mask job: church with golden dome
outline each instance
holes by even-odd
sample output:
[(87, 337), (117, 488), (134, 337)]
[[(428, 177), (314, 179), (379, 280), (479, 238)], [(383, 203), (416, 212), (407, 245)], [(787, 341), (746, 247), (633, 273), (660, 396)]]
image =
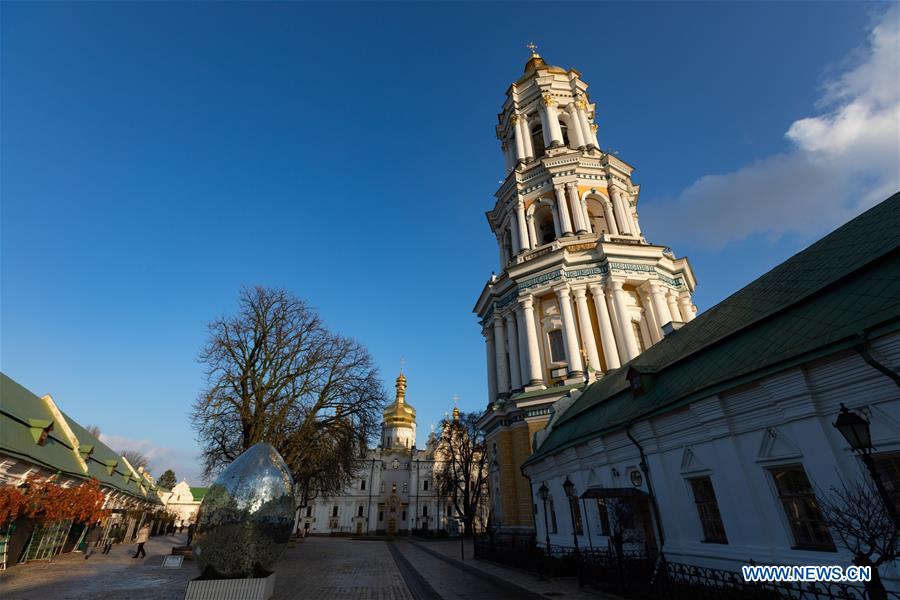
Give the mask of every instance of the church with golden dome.
[(416, 410), (407, 400), (407, 377), (401, 372), (395, 382), (395, 398), (384, 410), (378, 447), (366, 449), (364, 457), (360, 459), (360, 468), (350, 485), (338, 496), (316, 498), (310, 506), (298, 508), (297, 527), (309, 535), (404, 535), (416, 530), (455, 530), (459, 527), (458, 516), (448, 499), (441, 496), (435, 485), (435, 472), (440, 470), (442, 462), (434, 432), (430, 433), (423, 449), (416, 446)]

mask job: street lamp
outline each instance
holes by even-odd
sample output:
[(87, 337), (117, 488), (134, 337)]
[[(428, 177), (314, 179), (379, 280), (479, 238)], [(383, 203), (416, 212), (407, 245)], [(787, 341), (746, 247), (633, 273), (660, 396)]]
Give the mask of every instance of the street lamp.
[(887, 511), (895, 526), (900, 528), (900, 518), (897, 513), (896, 508), (885, 487), (880, 474), (875, 467), (872, 455), (874, 448), (871, 441), (870, 422), (856, 413), (849, 410), (842, 402), (840, 412), (833, 425), (845, 439), (853, 452), (859, 456), (866, 467), (881, 497)]
[(547, 509), (547, 502), (549, 495), (549, 490), (544, 482), (538, 489), (538, 494), (541, 500), (542, 500), (545, 525), (546, 547), (546, 552), (549, 557), (550, 554), (550, 544), (548, 520)]

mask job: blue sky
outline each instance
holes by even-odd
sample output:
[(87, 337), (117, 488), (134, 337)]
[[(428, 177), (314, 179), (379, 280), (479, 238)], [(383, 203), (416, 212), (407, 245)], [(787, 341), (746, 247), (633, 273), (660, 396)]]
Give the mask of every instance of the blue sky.
[(640, 215), (647, 238), (689, 257), (699, 281), (695, 302), (703, 311), (858, 212), (897, 190), (897, 66), (897, 13), (886, 4), (844, 3), (421, 3), (6, 3), (0, 4), (2, 257), (1, 370), (38, 394), (50, 393), (78, 422), (99, 425), (110, 442), (149, 452), (155, 473), (170, 467), (192, 478), (198, 471), (187, 413), (204, 382), (196, 357), (211, 317), (234, 311), (240, 285), (284, 286), (316, 307), (330, 327), (369, 346), (389, 387), (405, 356), (409, 399), (419, 412), (420, 440), (459, 394), (462, 410), (482, 409), (486, 401), (484, 345), (471, 309), (498, 256), (485, 216), (504, 169), (493, 129), (507, 86), (520, 75), (532, 39), (548, 62), (580, 70), (598, 107), (599, 142), (636, 167), (635, 180), (642, 185)]

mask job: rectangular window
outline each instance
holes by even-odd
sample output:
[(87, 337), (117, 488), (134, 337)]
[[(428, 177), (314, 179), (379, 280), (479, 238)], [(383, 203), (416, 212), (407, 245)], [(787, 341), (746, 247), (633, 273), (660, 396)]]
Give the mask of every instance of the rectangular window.
[(403, 510), (401, 519), (405, 522), (407, 517), (406, 516), (406, 511), (404, 511)]
[(631, 322), (634, 334), (635, 340), (637, 344), (639, 352), (643, 352), (646, 348), (642, 337), (641, 330), (640, 326), (638, 322), (633, 321)]
[(555, 534), (558, 532), (557, 520), (554, 503), (552, 497), (549, 498), (550, 522), (550, 533)]
[(380, 510), (378, 514), (380, 515), (378, 517), (380, 522), (384, 520), (384, 515), (383, 510)]
[(835, 546), (822, 517), (813, 489), (802, 466), (777, 467), (771, 470), (778, 494), (793, 535), (795, 548), (818, 550), (835, 551)]
[(363, 515), (364, 508), (361, 504), (359, 507), (358, 505), (358, 517), (362, 517)]
[(562, 330), (555, 330), (548, 333), (551, 359), (552, 362), (566, 362)]
[(360, 489), (361, 490), (363, 491), (366, 490), (366, 480), (361, 480)]
[(428, 507), (427, 505), (423, 505), (423, 511), (422, 515), (423, 517), (427, 517), (428, 515)]
[(711, 479), (707, 476), (689, 480), (692, 489), (695, 503), (703, 530), (704, 542), (717, 543), (728, 543)]
[(876, 470), (880, 475), (885, 488), (895, 507), (897, 513), (900, 514), (900, 452), (886, 454), (876, 454), (872, 456), (873, 462)]
[(429, 480), (427, 479), (426, 478), (423, 482), (423, 490), (426, 491), (429, 489)]
[(306, 509), (306, 517), (311, 517), (312, 515), (312, 508), (311, 506), (307, 506)]
[(339, 508), (338, 506), (334, 506), (333, 509), (332, 517), (337, 517)]
[(583, 535), (583, 525), (582, 521), (581, 508), (577, 498), (574, 498), (572, 501), (573, 515), (576, 535)]
[(453, 506), (449, 505), (447, 507), (447, 516), (450, 517), (452, 516), (452, 507)]
[(611, 535), (610, 527), (609, 511), (605, 499), (598, 499), (597, 501), (600, 524), (601, 535), (607, 536)]

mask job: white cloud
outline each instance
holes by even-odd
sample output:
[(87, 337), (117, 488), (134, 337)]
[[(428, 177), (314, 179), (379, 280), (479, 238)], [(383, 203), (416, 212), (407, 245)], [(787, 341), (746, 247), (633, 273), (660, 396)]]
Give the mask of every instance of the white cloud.
[(818, 105), (823, 114), (799, 119), (792, 124), (785, 135), (792, 144), (792, 150), (762, 159), (729, 173), (701, 177), (675, 197), (648, 203), (641, 212), (642, 221), (651, 241), (664, 231), (666, 239), (715, 248), (759, 233), (775, 238), (794, 233), (806, 236), (827, 232), (900, 190), (900, 21), (900, 12), (894, 5), (870, 31), (868, 46), (854, 65), (825, 83), (823, 96)]
[(122, 452), (128, 450), (136, 451), (147, 457), (151, 474), (157, 477), (166, 469), (172, 469), (175, 473), (179, 480), (186, 478), (191, 485), (202, 485), (200, 461), (198, 456), (188, 451), (159, 446), (148, 440), (136, 440), (122, 436), (100, 433), (100, 440), (116, 452)]

